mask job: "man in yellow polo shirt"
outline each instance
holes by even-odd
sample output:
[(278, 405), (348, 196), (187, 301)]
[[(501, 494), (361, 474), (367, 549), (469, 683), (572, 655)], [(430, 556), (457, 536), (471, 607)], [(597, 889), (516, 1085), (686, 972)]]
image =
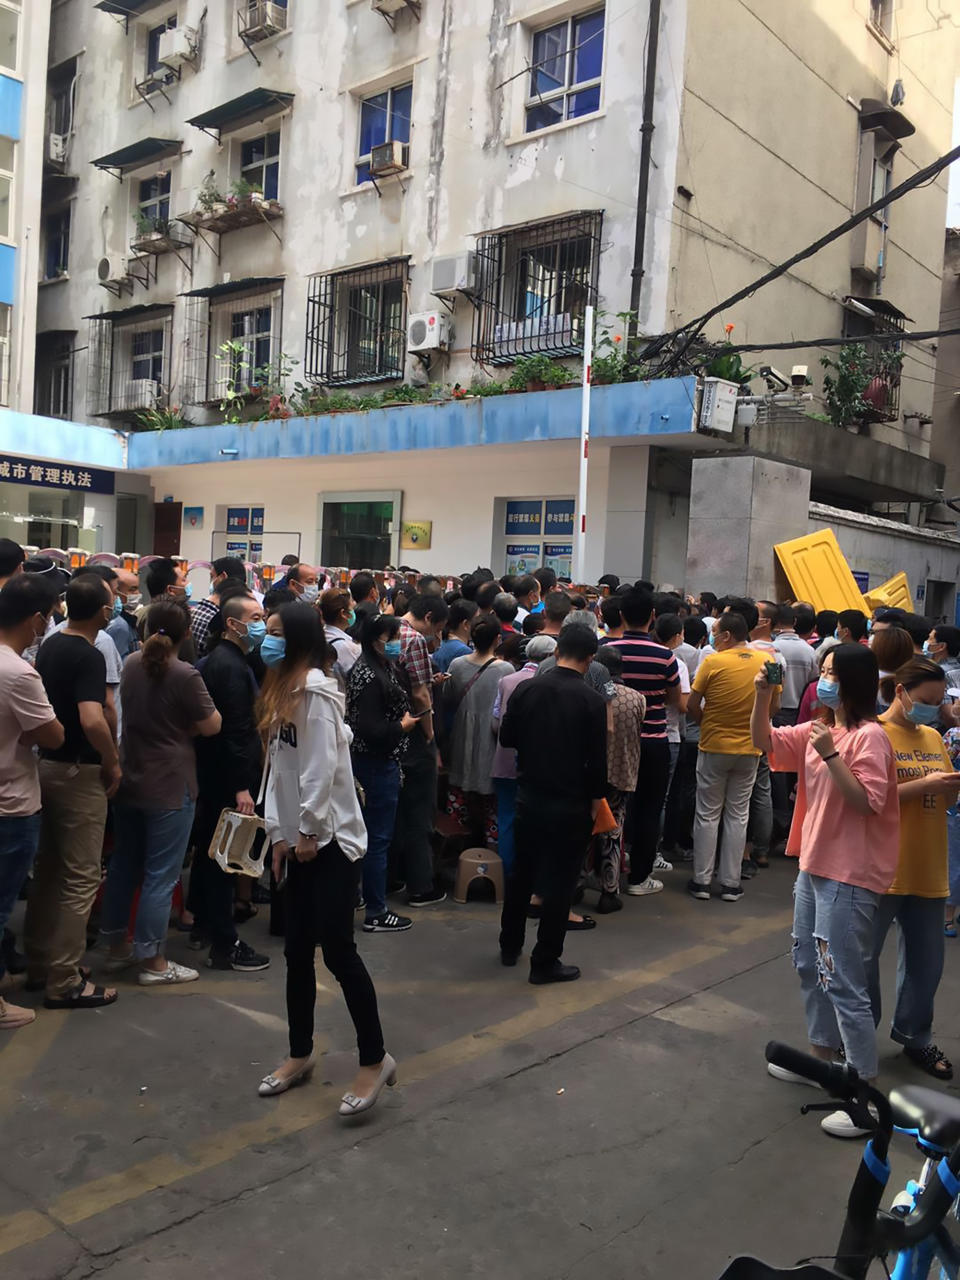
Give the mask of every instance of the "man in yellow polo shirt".
[(753, 746), (749, 724), (754, 701), (754, 679), (770, 656), (749, 648), (747, 623), (739, 613), (726, 612), (716, 622), (713, 645), (717, 652), (701, 660), (688, 702), (687, 715), (700, 724), (694, 840), (694, 872), (686, 890), (697, 900), (709, 900), (716, 857), (718, 831), (722, 817), (723, 833), (720, 857), (720, 895), (723, 901), (735, 902), (742, 896), (741, 873), (750, 803), (760, 754)]

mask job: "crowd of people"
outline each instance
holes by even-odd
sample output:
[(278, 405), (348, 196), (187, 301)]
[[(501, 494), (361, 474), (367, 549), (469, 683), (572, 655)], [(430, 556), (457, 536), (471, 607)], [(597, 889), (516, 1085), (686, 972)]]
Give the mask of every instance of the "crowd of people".
[[(775, 855), (798, 855), (793, 949), (814, 1053), (845, 1056), (866, 1080), (876, 1077), (881, 1001), (879, 957), (895, 920), (900, 957), (891, 1035), (918, 1070), (949, 1081), (953, 1068), (933, 1039), (934, 1001), (960, 897), (960, 629), (897, 610), (818, 612), (809, 604), (682, 593), (605, 575), (595, 587), (571, 587), (547, 567), (519, 577), (478, 569), (457, 579), (357, 572), (346, 586), (290, 556), (282, 579), (265, 596), (250, 588), (244, 563), (228, 556), (213, 562), (208, 596), (195, 602), (182, 566), (154, 557), (142, 576), (99, 564), (67, 572), (0, 539), (0, 923), (5, 928), (0, 972), (22, 973), (48, 1009), (101, 1009), (119, 998), (109, 976), (129, 972), (144, 987), (194, 982), (199, 971), (165, 955), (171, 918), (209, 968), (258, 973), (271, 964), (236, 928), (269, 902), (272, 931), (284, 933), (290, 1056), (259, 1084), (261, 1095), (279, 1094), (310, 1075), (314, 1061), (315, 946), (340, 985), (357, 1033), (359, 1069), (339, 1109), (346, 1117), (369, 1109), (398, 1073), (385, 1046), (374, 987), (354, 935), (407, 932), (416, 912), (446, 899), (437, 852), (439, 826), (465, 846), (495, 847), (506, 874), (499, 943), (502, 964), (515, 967), (524, 951), (527, 920), (537, 921), (528, 974), (531, 984), (576, 981), (581, 970), (562, 961), (566, 932), (598, 927), (580, 906), (594, 892), (599, 917), (664, 890), (664, 876), (686, 865), (691, 899), (735, 903)], [(231, 874), (209, 853), (224, 809), (261, 821), (270, 850), (269, 885)], [(838, 1112), (821, 1122), (836, 1137), (865, 1133), (871, 1119)], [(35, 1020), (36, 1010), (0, 999), (0, 1028), (14, 1030)], [(7, 923), (19, 894), (27, 897), (21, 953)], [(83, 962), (92, 939), (98, 976)]]

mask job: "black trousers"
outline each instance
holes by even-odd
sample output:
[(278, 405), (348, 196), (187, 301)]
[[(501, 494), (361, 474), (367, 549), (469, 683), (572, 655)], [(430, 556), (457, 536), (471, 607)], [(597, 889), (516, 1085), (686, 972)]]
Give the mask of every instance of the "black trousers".
[(650, 876), (656, 856), (660, 830), (660, 819), (670, 778), (670, 759), (669, 742), (664, 739), (643, 739), (636, 791), (627, 807), (632, 810), (632, 844), (630, 860), (630, 884), (639, 884)]
[(438, 756), (436, 744), (425, 740), (417, 728), (410, 736), (408, 751), (402, 766), (403, 782), (400, 790), (389, 862), (391, 872), (405, 880), (409, 894), (427, 894), (434, 886), (434, 869), (432, 840), (437, 806)]
[(699, 746), (698, 741), (681, 741), (677, 762), (667, 799), (663, 832), (663, 844), (668, 849), (676, 848), (692, 849), (693, 839), (693, 826), (696, 798), (696, 768)]
[[(797, 784), (797, 775), (771, 771), (770, 777), (775, 838), (783, 839), (789, 834), (793, 815), (793, 806), (790, 799), (792, 793)], [(782, 708), (772, 717), (772, 722), (775, 727), (796, 725), (798, 708)]]
[(315, 947), (321, 946), (324, 964), (340, 985), (357, 1034), (360, 1066), (374, 1066), (382, 1061), (385, 1051), (374, 986), (354, 941), (354, 912), (360, 876), (360, 862), (351, 862), (334, 841), (319, 851), (315, 859), (302, 863), (290, 857), (285, 892), (286, 939), (285, 954), (287, 968), (286, 995), (291, 1057), (303, 1058), (312, 1053), (316, 980), (314, 961)]
[(222, 954), (232, 949), (238, 937), (233, 918), (235, 882), (237, 877), (224, 872), (217, 862), (207, 855), (223, 807), (234, 807), (235, 795), (227, 798), (201, 796), (194, 825), (195, 852), (191, 867), (187, 907), (195, 917), (195, 929), (210, 938), (213, 950)]
[(589, 808), (574, 807), (555, 798), (532, 795), (518, 787), (515, 816), (515, 852), (514, 865), (506, 883), (501, 922), (500, 949), (504, 954), (519, 955), (524, 945), (526, 914), (534, 887), (543, 899), (536, 945), (531, 955), (531, 970), (552, 968), (562, 955), (570, 905), (582, 862), (590, 840), (592, 824)]

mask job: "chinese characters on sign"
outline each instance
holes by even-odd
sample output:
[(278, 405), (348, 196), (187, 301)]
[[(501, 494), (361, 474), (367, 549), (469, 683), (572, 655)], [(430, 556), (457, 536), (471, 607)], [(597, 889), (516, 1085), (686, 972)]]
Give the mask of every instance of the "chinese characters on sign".
[(106, 494), (114, 494), (114, 472), (95, 468), (58, 465), (31, 459), (0, 455), (0, 481), (46, 488), (68, 489), (73, 491)]
[(506, 504), (505, 531), (507, 536), (539, 536), (541, 532), (543, 503), (539, 500), (534, 501), (524, 500), (508, 500)]
[(540, 543), (532, 543), (530, 544), (508, 544), (506, 548), (506, 572), (515, 575), (529, 574), (540, 565)]
[(505, 505), (505, 535), (509, 537), (537, 540), (521, 543), (511, 543), (506, 546), (506, 571), (513, 574), (530, 572), (541, 565), (553, 568), (560, 578), (569, 579), (572, 571), (572, 542), (553, 542), (555, 538), (570, 538), (574, 532), (576, 505), (575, 498), (548, 499), (507, 499)]
[(233, 508), (227, 510), (227, 533), (242, 535), (249, 533), (250, 521), (250, 508)]
[(558, 500), (547, 500), (544, 527), (544, 536), (573, 535), (574, 529), (575, 503), (573, 499), (562, 499)]

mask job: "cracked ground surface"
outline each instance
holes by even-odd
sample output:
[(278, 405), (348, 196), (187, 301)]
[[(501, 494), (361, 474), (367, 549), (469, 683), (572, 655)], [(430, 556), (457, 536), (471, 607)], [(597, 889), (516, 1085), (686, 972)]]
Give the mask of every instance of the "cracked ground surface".
[[(0, 1193), (0, 1276), (27, 1280), (256, 1278), (262, 1280), (496, 1276), (504, 1280), (587, 1280), (666, 1276), (711, 1280), (736, 1253), (750, 1252), (781, 1265), (831, 1251), (860, 1146), (829, 1139), (798, 1109), (813, 1093), (765, 1076), (762, 1047), (772, 1037), (803, 1044), (800, 996), (788, 956), (792, 868), (781, 861), (751, 883), (739, 904), (691, 902), (679, 868), (658, 897), (629, 900), (592, 933), (569, 936), (566, 958), (583, 966), (583, 980), (563, 987), (531, 988), (524, 967), (502, 969), (496, 951), (497, 912), (491, 903), (421, 911), (408, 934), (362, 936), (359, 943), (378, 987), (388, 1047), (399, 1060), (401, 1082), (368, 1117), (344, 1123), (334, 1113), (352, 1072), (351, 1028), (329, 977), (319, 966), (318, 1043), (325, 1051), (311, 1083), (274, 1100), (258, 1099), (255, 1085), (285, 1052), (281, 949), (258, 919), (242, 932), (274, 956), (274, 968), (257, 976), (203, 972), (200, 982), (161, 992), (122, 983), (119, 1004), (97, 1013), (41, 1013), (35, 1026), (0, 1041)], [(960, 943), (950, 943), (938, 1007), (939, 1041), (954, 1059)], [(880, 1045), (884, 1081), (919, 1080), (884, 1035)], [(892, 1161), (898, 1186), (919, 1164), (910, 1144), (902, 1139)], [(892, 1000), (893, 937), (885, 969), (885, 995)], [(170, 955), (190, 959), (172, 937)]]

